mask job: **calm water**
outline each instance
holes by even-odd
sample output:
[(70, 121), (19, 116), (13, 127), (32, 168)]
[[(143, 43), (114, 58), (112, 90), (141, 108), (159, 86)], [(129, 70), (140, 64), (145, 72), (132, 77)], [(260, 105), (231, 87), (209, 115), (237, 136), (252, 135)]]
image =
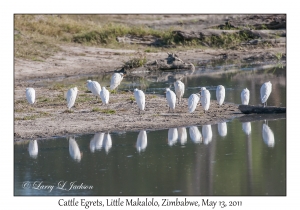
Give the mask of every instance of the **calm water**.
[[(107, 141), (107, 136), (101, 137), (100, 133), (93, 135), (86, 135), (75, 137), (75, 141), (62, 138), (51, 140), (36, 140), (38, 150), (33, 147), (34, 141), (19, 144), (15, 144), (15, 174), (14, 191), (15, 195), (286, 195), (286, 119), (269, 121), (267, 129), (263, 131), (264, 121), (249, 122), (248, 127), (236, 119), (222, 125), (220, 124), (171, 129), (155, 131), (145, 131), (146, 143), (142, 138), (138, 138), (139, 132), (109, 133), (111, 141)], [(90, 189), (72, 189), (68, 191), (55, 188), (59, 186), (65, 189), (70, 189), (70, 184), (76, 180), (75, 186), (81, 184), (94, 187)], [(46, 185), (54, 185), (55, 187), (50, 193), (48, 188), (40, 189)]]
[[(237, 119), (221, 124), (168, 129), (156, 131), (112, 133), (104, 135), (102, 133), (78, 136), (70, 140), (62, 138), (15, 143), (14, 150), (14, 195), (175, 195), (286, 195), (286, 119), (269, 121), (266, 126), (264, 120), (242, 123)], [(182, 80), (186, 86), (184, 97), (188, 98), (191, 93), (198, 92), (200, 87), (205, 86), (211, 91), (212, 99), (215, 99), (216, 86), (220, 84), (224, 85), (226, 89), (225, 101), (240, 104), (240, 92), (247, 87), (250, 91), (250, 104), (256, 105), (260, 103), (259, 91), (262, 84), (267, 81), (272, 81), (272, 92), (268, 100), (268, 105), (275, 106), (286, 106), (286, 67), (255, 71), (251, 68), (245, 68), (239, 71), (221, 70), (217, 75), (199, 68), (194, 72), (165, 72), (158, 75), (148, 75), (146, 79), (135, 77), (124, 78), (119, 90), (131, 90), (135, 87), (141, 87), (147, 94), (154, 93), (163, 94), (164, 89), (174, 82), (178, 78), (185, 74)], [(99, 81), (101, 85), (109, 85), (109, 76), (96, 76), (88, 78)], [(81, 78), (77, 83), (85, 82), (86, 78)], [(72, 81), (64, 80), (66, 84)], [(73, 181), (73, 187), (69, 191)]]

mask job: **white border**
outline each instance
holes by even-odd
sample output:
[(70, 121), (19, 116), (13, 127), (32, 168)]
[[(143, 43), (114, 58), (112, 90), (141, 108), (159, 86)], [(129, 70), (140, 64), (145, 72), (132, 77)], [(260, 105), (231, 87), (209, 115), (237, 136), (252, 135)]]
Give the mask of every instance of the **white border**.
[[(287, 13), (287, 99), (288, 103), (287, 120), (287, 196), (279, 197), (249, 197), (245, 196), (231, 197), (205, 197), (214, 200), (242, 200), (244, 205), (240, 208), (236, 207), (233, 209), (251, 209), (268, 207), (268, 209), (280, 209), (284, 208), (293, 209), (299, 208), (297, 195), (299, 184), (299, 155), (297, 155), (299, 146), (299, 139), (297, 121), (298, 109), (297, 104), (298, 89), (297, 85), (300, 72), (298, 56), (299, 35), (298, 31), (299, 23), (299, 12), (296, 11), (297, 5), (291, 3), (271, 0), (265, 1), (199, 1), (159, 1), (155, 0), (149, 1), (73, 1), (34, 1), (30, 0), (24, 1), (5, 1), (1, 3), (1, 16), (0, 20), (1, 30), (0, 36), (1, 44), (1, 81), (0, 85), (2, 92), (1, 109), (1, 130), (4, 134), (1, 139), (1, 188), (0, 192), (1, 196), (1, 206), (6, 207), (16, 207), (36, 209), (55, 209), (59, 206), (57, 203), (60, 197), (14, 197), (13, 194), (13, 91), (13, 14), (18, 13), (128, 13), (229, 13)], [(86, 199), (94, 200), (99, 197), (83, 197)], [(190, 200), (199, 199), (199, 197), (188, 197)], [(100, 197), (100, 199), (105, 199), (105, 197)], [(168, 209), (175, 208), (170, 206)]]

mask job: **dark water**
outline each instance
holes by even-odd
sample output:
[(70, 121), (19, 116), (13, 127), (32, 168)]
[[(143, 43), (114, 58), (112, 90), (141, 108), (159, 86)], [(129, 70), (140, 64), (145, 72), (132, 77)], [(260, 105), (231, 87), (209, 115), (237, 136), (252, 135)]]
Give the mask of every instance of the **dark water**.
[[(87, 135), (75, 137), (75, 146), (80, 150), (77, 157), (70, 152), (70, 142), (65, 138), (60, 138), (53, 140), (37, 140), (38, 153), (29, 152), (29, 142), (15, 145), (15, 174), (14, 191), (15, 195), (286, 195), (286, 119), (268, 121), (268, 127), (273, 134), (263, 134), (263, 121), (250, 122), (251, 130), (249, 135), (249, 129), (244, 131), (242, 123), (236, 119), (226, 123), (225, 129), (221, 130), (221, 125), (200, 126), (191, 128), (171, 129), (155, 131), (146, 131), (147, 141), (143, 143), (138, 137), (139, 132), (111, 133), (111, 145), (95, 140), (94, 135)], [(64, 190), (55, 188), (59, 186), (65, 189), (70, 189), (71, 182), (94, 187), (90, 189)], [(198, 132), (203, 138), (191, 136), (192, 130)], [(51, 185), (55, 186), (51, 192), (45, 185)], [(178, 134), (186, 130), (186, 137)]]
[[(286, 195), (286, 119), (271, 120), (264, 126), (264, 120), (242, 123), (236, 118), (235, 120), (220, 124), (153, 131), (146, 131), (139, 136), (139, 132), (110, 133), (110, 135), (95, 134), (78, 136), (73, 140), (62, 138), (19, 143), (14, 144), (14, 195), (175, 195)], [(211, 91), (212, 99), (215, 99), (215, 92), (216, 86), (221, 84), (225, 86), (226, 92), (225, 102), (240, 104), (240, 92), (247, 87), (250, 91), (250, 104), (256, 105), (260, 103), (260, 86), (267, 81), (272, 81), (272, 92), (268, 100), (268, 105), (277, 106), (286, 106), (286, 68), (282, 67), (256, 71), (250, 69), (229, 72), (225, 70), (217, 74), (211, 74), (199, 69), (192, 73), (188, 73), (182, 80), (186, 86), (184, 97), (188, 98), (191, 93), (198, 92), (200, 87), (205, 86)], [(119, 90), (126, 90), (140, 87), (147, 93), (163, 93), (164, 89), (174, 82), (182, 73), (165, 72), (157, 76), (151, 76), (144, 79), (134, 77), (124, 78)], [(103, 85), (109, 85), (109, 76), (90, 77), (98, 81)], [(88, 78), (84, 78), (76, 82), (83, 82)], [(187, 138), (181, 135), (185, 130)], [(147, 142), (142, 140), (146, 134)]]

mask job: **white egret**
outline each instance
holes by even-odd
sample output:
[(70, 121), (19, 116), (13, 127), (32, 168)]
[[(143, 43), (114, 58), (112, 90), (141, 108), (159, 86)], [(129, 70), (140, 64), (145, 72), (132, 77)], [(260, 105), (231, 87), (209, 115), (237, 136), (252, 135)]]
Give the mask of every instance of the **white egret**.
[(104, 87), (102, 87), (102, 90), (100, 92), (100, 97), (102, 101), (103, 104), (106, 105), (109, 103), (109, 94), (110, 94), (108, 90)]
[(106, 152), (107, 154), (112, 146), (112, 141), (111, 136), (108, 132), (107, 134), (104, 134), (103, 145), (104, 148)]
[(221, 122), (223, 123), (218, 123), (218, 132), (221, 137), (225, 137), (227, 134), (227, 126), (226, 122)]
[(141, 110), (143, 111), (145, 108), (145, 95), (143, 91), (142, 90), (138, 90), (136, 87), (134, 90), (134, 96), (136, 100), (139, 110), (139, 115)]
[(265, 83), (261, 86), (260, 93), (261, 99), (261, 103), (263, 103), (264, 107), (267, 105), (267, 100), (271, 93), (272, 89), (272, 85), (270, 81)]
[(90, 87), (92, 80), (87, 80), (86, 86), (89, 91), (91, 91), (91, 87)]
[(191, 94), (189, 98), (188, 99), (188, 109), (189, 113), (193, 113), (195, 110), (200, 99), (200, 94)]
[(29, 104), (34, 104), (35, 100), (35, 90), (32, 88), (26, 88), (26, 97)]
[(88, 88), (96, 98), (97, 100), (97, 97), (100, 97), (101, 86), (97, 81), (93, 81), (89, 80), (86, 82), (88, 82), (87, 87), (88, 85)]
[(251, 123), (249, 122), (244, 122), (246, 123), (242, 123), (242, 129), (246, 135), (250, 135), (251, 133)]
[(101, 150), (101, 149), (103, 146), (104, 133), (96, 133), (93, 137), (90, 142), (90, 149), (92, 153), (96, 150)]
[(249, 103), (250, 95), (250, 91), (246, 88), (242, 90), (241, 95), (241, 99), (242, 105), (248, 105)]
[(220, 85), (218, 85), (216, 91), (216, 98), (219, 105), (222, 105), (224, 101), (225, 97), (225, 90), (224, 86)]
[(82, 153), (80, 151), (79, 147), (77, 143), (73, 137), (70, 137), (69, 140), (69, 152), (71, 157), (76, 161), (80, 162), (80, 161), (82, 157)]
[(200, 101), (201, 99), (201, 104), (204, 110), (204, 114), (209, 108), (210, 104), (210, 92), (204, 87), (202, 87), (201, 90), (201, 94)]
[(168, 104), (169, 108), (169, 112), (171, 108), (172, 109), (174, 113), (175, 109), (176, 101), (176, 96), (174, 92), (168, 88), (166, 88), (166, 97)]
[(263, 140), (268, 147), (274, 147), (275, 142), (274, 135), (273, 131), (272, 131), (268, 125), (264, 123), (263, 125), (262, 132)]
[(178, 133), (178, 142), (182, 145), (186, 144), (187, 140), (187, 132), (185, 127), (179, 127), (178, 129), (177, 127)]
[(168, 145), (171, 146), (175, 144), (178, 138), (178, 132), (177, 128), (170, 128), (168, 131)]
[(111, 90), (113, 90), (119, 86), (124, 76), (123, 75), (125, 74), (121, 73), (114, 73), (111, 78), (110, 87)]
[(145, 150), (147, 146), (147, 134), (145, 130), (141, 130), (138, 135), (137, 141), (136, 144), (137, 151), (140, 152)]
[(69, 110), (74, 106), (77, 95), (78, 90), (77, 87), (75, 87), (70, 89), (69, 89), (67, 93), (67, 106)]
[(184, 83), (179, 80), (178, 79), (175, 83), (174, 81), (174, 86), (176, 95), (178, 99), (178, 105), (181, 100), (182, 96), (183, 96), (185, 91), (185, 87)]
[(202, 136), (198, 128), (199, 127), (194, 126), (190, 126), (192, 127), (189, 127), (189, 133), (191, 140), (195, 143), (201, 143), (202, 141)]
[(30, 140), (28, 148), (28, 150), (30, 157), (35, 158), (33, 159), (37, 158), (38, 152), (38, 147), (37, 140)]
[(203, 125), (202, 127), (203, 143), (206, 145), (210, 143), (212, 139), (212, 132), (211, 125)]

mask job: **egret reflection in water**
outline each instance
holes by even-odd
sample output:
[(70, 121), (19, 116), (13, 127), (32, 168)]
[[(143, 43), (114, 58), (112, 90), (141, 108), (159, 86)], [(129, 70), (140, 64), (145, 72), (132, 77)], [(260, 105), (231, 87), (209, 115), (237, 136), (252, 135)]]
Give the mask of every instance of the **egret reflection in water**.
[(111, 136), (108, 132), (107, 134), (104, 134), (103, 144), (104, 150), (105, 148), (106, 153), (108, 153), (112, 146), (112, 141)]
[(140, 152), (145, 150), (147, 146), (147, 134), (145, 130), (141, 130), (138, 135), (137, 141), (136, 144), (137, 151)]
[(28, 148), (28, 150), (30, 157), (35, 158), (37, 158), (38, 152), (38, 147), (37, 140), (30, 140)]
[(225, 137), (227, 134), (227, 126), (226, 122), (221, 122), (223, 123), (218, 123), (218, 130), (219, 134), (221, 137)]
[(274, 147), (275, 142), (274, 135), (273, 131), (272, 131), (268, 125), (264, 123), (263, 125), (262, 132), (263, 140), (268, 147)]
[(82, 153), (80, 151), (79, 147), (77, 143), (73, 137), (70, 137), (69, 140), (69, 151), (70, 155), (72, 158), (73, 159), (78, 162), (80, 162), (82, 157)]
[(170, 128), (168, 131), (168, 145), (171, 146), (175, 144), (178, 138), (178, 132), (177, 128)]
[(201, 143), (202, 141), (202, 136), (199, 130), (196, 126), (191, 126), (189, 129), (189, 133), (191, 140), (195, 143)]
[(203, 143), (206, 145), (210, 143), (212, 139), (212, 132), (211, 125), (203, 125), (202, 127)]
[(178, 133), (178, 142), (182, 145), (186, 144), (187, 140), (187, 132), (185, 127), (179, 127), (178, 129), (177, 127)]
[(90, 142), (90, 150), (92, 153), (96, 150), (101, 150), (103, 146), (104, 133), (96, 133), (93, 137)]
[(242, 129), (246, 135), (250, 135), (251, 133), (251, 123), (249, 122), (244, 122), (246, 123), (242, 123)]

